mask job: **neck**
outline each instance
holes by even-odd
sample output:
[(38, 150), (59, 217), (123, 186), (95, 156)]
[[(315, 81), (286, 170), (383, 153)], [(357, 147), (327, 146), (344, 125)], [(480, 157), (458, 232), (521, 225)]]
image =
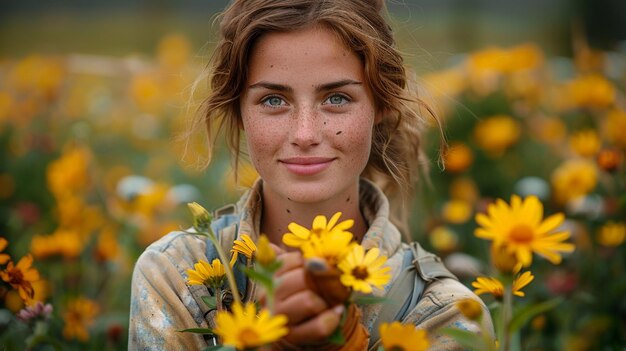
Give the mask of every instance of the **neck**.
[(310, 228), (315, 217), (319, 215), (324, 215), (328, 219), (337, 212), (342, 212), (339, 222), (352, 218), (355, 222), (354, 226), (349, 230), (354, 236), (359, 243), (367, 230), (367, 224), (360, 211), (359, 206), (359, 189), (357, 184), (354, 188), (349, 189), (339, 196), (322, 202), (314, 203), (300, 203), (279, 196), (275, 193), (263, 186), (263, 210), (261, 222), (261, 232), (268, 236), (270, 242), (280, 247), (285, 248), (282, 242), (282, 236), (289, 231), (288, 226), (291, 222), (295, 222), (305, 227)]

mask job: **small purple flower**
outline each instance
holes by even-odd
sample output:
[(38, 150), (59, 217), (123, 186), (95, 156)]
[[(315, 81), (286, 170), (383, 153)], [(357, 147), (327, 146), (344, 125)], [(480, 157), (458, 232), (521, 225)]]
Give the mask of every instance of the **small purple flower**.
[(38, 302), (33, 306), (28, 306), (19, 311), (16, 315), (18, 319), (26, 323), (36, 318), (40, 317), (43, 319), (48, 319), (53, 311), (53, 308), (51, 304), (45, 304), (45, 306), (42, 302)]

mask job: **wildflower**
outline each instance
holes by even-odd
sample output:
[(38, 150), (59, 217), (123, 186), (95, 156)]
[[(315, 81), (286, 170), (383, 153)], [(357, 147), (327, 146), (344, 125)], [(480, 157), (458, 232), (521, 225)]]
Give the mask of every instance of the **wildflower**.
[(208, 211), (203, 207), (196, 202), (192, 202), (187, 204), (189, 209), (192, 214), (193, 218), (193, 225), (196, 230), (204, 231), (209, 230), (212, 218)]
[(577, 107), (602, 108), (611, 106), (615, 102), (616, 92), (615, 88), (605, 77), (595, 74), (591, 74), (574, 79), (567, 84), (566, 90), (571, 100), (570, 101), (573, 107)]
[(508, 248), (503, 245), (491, 245), (491, 256), (492, 262), (495, 268), (500, 272), (506, 274), (514, 274), (520, 271), (523, 265), (518, 260), (514, 252), (511, 252)]
[[(476, 281), (472, 282), (472, 286), (477, 289), (474, 292), (478, 295), (486, 293), (492, 294), (495, 298), (500, 299), (504, 296), (504, 287), (501, 281), (495, 278), (487, 277), (478, 277)], [(513, 281), (512, 290), (513, 295), (517, 296), (524, 297), (525, 293), (520, 290), (530, 283), (534, 278), (531, 272), (527, 271), (520, 275)]]
[(574, 159), (566, 161), (553, 171), (551, 178), (551, 182), (554, 189), (556, 200), (561, 203), (565, 203), (587, 194), (595, 188), (598, 178), (597, 170), (595, 166), (591, 161), (585, 160)]
[(67, 195), (84, 190), (88, 184), (89, 176), (89, 172), (88, 167), (91, 156), (86, 148), (77, 146), (66, 146), (61, 157), (48, 165), (46, 172), (47, 183), (50, 190), (57, 198), (63, 198)]
[(497, 115), (485, 119), (478, 122), (474, 131), (474, 138), (478, 146), (490, 154), (497, 157), (503, 154), (506, 149), (518, 141), (521, 133), (519, 122), (509, 116), (503, 115)]
[(488, 205), (487, 215), (480, 213), (476, 215), (476, 220), (480, 227), (475, 230), (475, 235), (480, 238), (493, 240), (493, 245), (503, 245), (511, 252), (515, 254), (516, 259), (526, 267), (531, 264), (533, 252), (546, 258), (554, 264), (560, 263), (561, 259), (559, 252), (570, 252), (574, 250), (573, 244), (563, 242), (571, 235), (566, 231), (553, 232), (564, 222), (564, 217), (561, 213), (553, 215), (543, 221), (543, 206), (536, 196), (530, 196), (522, 200), (518, 195), (512, 195), (510, 206), (499, 198), (496, 203)]
[(191, 45), (189, 41), (185, 36), (178, 34), (170, 34), (161, 39), (158, 45), (157, 52), (158, 60), (161, 66), (170, 69), (179, 69), (186, 64), (189, 58), (191, 50)]
[(426, 330), (416, 328), (415, 326), (410, 324), (404, 325), (397, 321), (390, 323), (383, 323), (380, 327), (380, 333), (381, 343), (384, 349), (390, 351), (421, 351), (428, 350), (430, 344)]
[(312, 234), (320, 236), (326, 233), (333, 235), (343, 232), (352, 227), (355, 222), (351, 219), (337, 223), (342, 213), (338, 212), (332, 216), (328, 222), (325, 216), (321, 215), (315, 217), (312, 224), (312, 228), (310, 230), (294, 222), (290, 223), (288, 226), (290, 233), (284, 234), (282, 241), (288, 246), (295, 247), (299, 247), (309, 240)]
[(463, 315), (470, 320), (476, 321), (480, 319), (482, 315), (482, 306), (478, 301), (473, 298), (466, 298), (461, 300), (456, 303), (456, 306)]
[(30, 248), (33, 255), (38, 258), (44, 258), (57, 255), (71, 259), (79, 256), (83, 248), (83, 243), (78, 232), (72, 229), (59, 229), (50, 235), (36, 235), (32, 237)]
[[(0, 265), (4, 265), (5, 264), (10, 260), (10, 256), (8, 254), (4, 253), (0, 253)], [(4, 237), (0, 237), (0, 252), (4, 251), (8, 244), (8, 242)]]
[(286, 326), (287, 321), (287, 317), (283, 315), (271, 316), (267, 309), (262, 309), (257, 317), (255, 304), (249, 302), (243, 306), (239, 303), (235, 303), (232, 309), (232, 313), (225, 311), (218, 312), (215, 319), (215, 326), (214, 331), (221, 339), (223, 344), (227, 346), (232, 346), (238, 350), (242, 350), (254, 348), (276, 341), (287, 334), (288, 330)]
[(312, 235), (308, 241), (300, 247), (304, 257), (308, 259), (317, 257), (325, 260), (329, 266), (333, 266), (340, 262), (350, 249), (350, 244), (352, 240), (353, 236), (350, 232), (341, 231), (333, 234), (327, 232), (320, 236), (316, 235)]
[(458, 242), (458, 236), (455, 232), (448, 228), (444, 226), (438, 226), (429, 233), (429, 237), (431, 245), (438, 251), (443, 252), (449, 252), (453, 251), (457, 248)]
[(112, 260), (119, 255), (120, 250), (120, 246), (117, 239), (114, 231), (110, 228), (104, 230), (99, 234), (98, 239), (96, 246), (95, 251), (96, 258), (100, 261), (108, 261)]
[(257, 246), (248, 234), (242, 234), (240, 239), (234, 240), (233, 247), (231, 251), (235, 255), (242, 254), (248, 258), (248, 260), (252, 260), (257, 250)]
[(621, 164), (623, 159), (622, 154), (620, 151), (613, 149), (603, 149), (598, 153), (596, 161), (599, 167), (605, 171), (609, 172), (613, 172), (617, 170)]
[(474, 180), (468, 177), (461, 177), (454, 179), (449, 188), (450, 197), (454, 199), (467, 201), (469, 203), (473, 203), (477, 200), (479, 196), (478, 192), (478, 188)]
[(260, 235), (259, 239), (257, 243), (257, 250), (256, 259), (258, 263), (265, 267), (271, 265), (276, 259), (276, 254), (270, 245), (269, 240), (266, 235)]
[(583, 157), (591, 157), (595, 155), (599, 150), (601, 146), (601, 141), (597, 133), (593, 130), (583, 130), (572, 135), (569, 140), (569, 144), (571, 149), (577, 154)]
[(242, 161), (238, 165), (236, 173), (231, 169), (225, 174), (224, 183), (225, 187), (229, 192), (233, 193), (239, 190), (243, 189), (247, 189), (251, 188), (256, 181), (258, 179), (259, 175), (254, 166), (248, 162)]
[(343, 273), (340, 278), (341, 282), (348, 287), (352, 287), (355, 291), (359, 291), (365, 293), (372, 293), (372, 285), (380, 289), (392, 278), (389, 272), (391, 268), (382, 266), (386, 263), (387, 257), (379, 255), (381, 251), (377, 248), (372, 248), (365, 253), (364, 248), (360, 245), (352, 245), (352, 249), (338, 265), (338, 267)]
[(143, 72), (137, 74), (132, 77), (130, 85), (130, 94), (136, 104), (142, 111), (151, 112), (156, 112), (160, 109), (165, 94), (164, 94), (159, 77), (153, 72)]
[(70, 301), (67, 306), (66, 310), (63, 314), (64, 323), (63, 334), (66, 339), (77, 339), (83, 342), (89, 340), (89, 334), (87, 329), (94, 323), (95, 318), (99, 313), (99, 307), (96, 302), (82, 297), (77, 299)]
[(187, 283), (190, 285), (205, 285), (212, 288), (218, 288), (222, 286), (226, 278), (225, 270), (220, 260), (216, 258), (210, 264), (202, 259), (194, 265), (194, 269), (188, 269), (187, 272), (188, 276)]
[(23, 322), (27, 323), (32, 320), (37, 319), (35, 318), (49, 319), (52, 313), (53, 309), (51, 304), (44, 304), (39, 301), (32, 306), (28, 306), (19, 311), (16, 315), (17, 318)]
[(624, 148), (626, 147), (626, 138), (623, 136), (626, 135), (626, 109), (613, 109), (607, 113), (604, 121), (602, 130), (603, 134), (608, 141), (614, 144), (619, 147)]
[(443, 205), (442, 211), (442, 215), (445, 220), (450, 223), (457, 224), (461, 224), (467, 222), (470, 218), (472, 214), (473, 210), (472, 206), (467, 201), (461, 200), (450, 200)]
[(31, 267), (33, 260), (32, 255), (28, 255), (23, 257), (18, 261), (17, 265), (14, 265), (13, 261), (10, 261), (4, 271), (0, 272), (0, 277), (6, 282), (10, 284), (13, 288), (18, 290), (19, 296), (25, 301), (30, 301), (34, 296), (34, 290), (31, 283), (40, 279), (39, 273), (36, 269)]
[(474, 157), (472, 150), (468, 146), (463, 143), (453, 143), (446, 151), (444, 158), (444, 163), (447, 171), (455, 173), (463, 172), (470, 167), (473, 161)]
[(609, 222), (601, 227), (597, 236), (597, 240), (601, 245), (609, 247), (615, 247), (621, 245), (625, 241), (626, 237), (626, 225), (622, 222)]

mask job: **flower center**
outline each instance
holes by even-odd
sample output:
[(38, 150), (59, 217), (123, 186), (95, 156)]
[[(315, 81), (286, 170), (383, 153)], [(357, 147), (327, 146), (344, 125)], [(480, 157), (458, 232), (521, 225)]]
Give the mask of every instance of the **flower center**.
[(24, 280), (23, 277), (23, 273), (21, 270), (17, 269), (9, 272), (10, 279), (8, 284), (21, 285)]
[(534, 236), (534, 233), (531, 227), (527, 225), (521, 224), (512, 228), (508, 236), (514, 241), (518, 243), (527, 243), (531, 242)]
[(250, 328), (245, 328), (239, 332), (239, 340), (243, 342), (245, 345), (250, 346), (258, 346), (260, 343), (260, 335), (254, 329)]
[(353, 267), (352, 274), (356, 279), (360, 280), (364, 280), (368, 278), (369, 274), (367, 267), (363, 266), (358, 266), (354, 268)]

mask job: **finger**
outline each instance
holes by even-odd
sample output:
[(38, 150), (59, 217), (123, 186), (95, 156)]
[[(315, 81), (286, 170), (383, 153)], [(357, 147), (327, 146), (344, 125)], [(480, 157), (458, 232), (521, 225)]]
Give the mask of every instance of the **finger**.
[(288, 252), (277, 256), (277, 259), (281, 261), (282, 263), (281, 267), (276, 271), (276, 276), (279, 277), (286, 272), (298, 267), (302, 266), (304, 262), (301, 253), (297, 252)]
[(329, 308), (322, 298), (309, 290), (304, 290), (288, 297), (279, 303), (275, 303), (275, 314), (284, 314), (288, 316), (288, 325), (295, 325), (303, 321), (319, 314)]
[(295, 344), (302, 344), (318, 342), (327, 339), (335, 330), (338, 326), (344, 309), (344, 305), (338, 305), (321, 313), (316, 317), (296, 326), (290, 327), (289, 334), (284, 338), (289, 342)]
[(286, 251), (277, 245), (270, 243), (270, 247), (272, 248), (276, 255), (281, 255), (285, 253)]
[(277, 279), (277, 284), (275, 296), (277, 300), (281, 300), (300, 291), (308, 289), (306, 281), (306, 274), (304, 268), (300, 267), (289, 271), (285, 273)]

